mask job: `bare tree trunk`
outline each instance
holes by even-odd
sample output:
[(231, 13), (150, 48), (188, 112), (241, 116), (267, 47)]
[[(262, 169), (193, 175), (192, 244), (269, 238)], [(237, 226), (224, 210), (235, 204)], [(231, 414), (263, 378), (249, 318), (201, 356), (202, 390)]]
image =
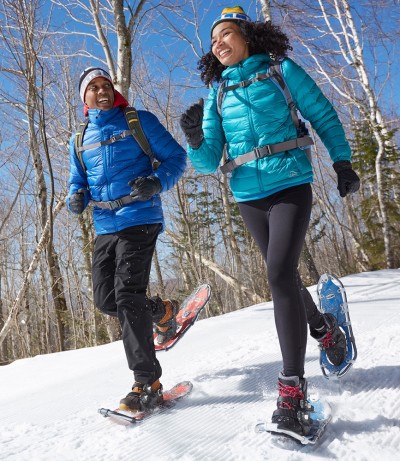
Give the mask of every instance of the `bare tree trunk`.
[[(130, 3), (123, 0), (114, 0), (110, 3), (113, 9), (117, 41), (117, 61), (115, 62), (108, 37), (108, 33), (101, 21), (100, 14), (100, 3), (96, 0), (90, 0), (91, 11), (98, 38), (104, 50), (105, 58), (116, 88), (127, 99), (131, 83), (132, 55), (132, 46), (134, 34), (134, 29), (140, 20), (143, 8), (148, 0), (140, 0), (134, 8)], [(128, 11), (128, 22), (126, 19), (126, 8)]]
[(261, 9), (264, 20), (265, 21), (270, 21), (272, 20), (271, 9), (271, 4), (270, 0), (260, 0)]
[[(223, 268), (219, 266), (214, 262), (200, 255), (196, 251), (192, 251), (191, 254), (202, 264), (203, 264), (212, 271), (216, 273), (219, 277), (231, 286), (234, 287), (239, 283), (241, 291), (254, 303), (259, 303), (264, 300), (251, 289), (247, 287), (242, 284), (234, 277), (228, 274)], [(185, 247), (185, 245), (181, 243), (179, 239), (172, 231), (166, 230), (167, 235), (179, 246)]]
[[(9, 311), (7, 320), (4, 322), (4, 326), (0, 332), (0, 345), (2, 344), (11, 326), (13, 320), (20, 307), (21, 301), (25, 295), (31, 279), (37, 267), (40, 256), (47, 245), (50, 232), (50, 220), (48, 220), (44, 228), (40, 239), (33, 254), (30, 264), (26, 272), (20, 289), (16, 298)], [(55, 217), (65, 204), (64, 198), (56, 206), (54, 210), (54, 215)]]
[(190, 218), (188, 214), (188, 208), (185, 204), (185, 200), (183, 188), (178, 184), (177, 188), (177, 195), (179, 207), (182, 216), (182, 220), (184, 228), (184, 232), (188, 243), (186, 247), (182, 247), (185, 252), (188, 256), (188, 261), (190, 262), (190, 266), (196, 280), (201, 280), (201, 275), (198, 268), (196, 264), (195, 247), (194, 239), (192, 235), (192, 227), (190, 222)]
[[(233, 230), (232, 224), (231, 205), (229, 202), (228, 189), (229, 189), (227, 176), (223, 174), (222, 179), (221, 188), (223, 205), (225, 218), (225, 229), (227, 232), (231, 250), (234, 260), (237, 274), (243, 274), (243, 264), (241, 258), (239, 246)], [(238, 300), (240, 306), (244, 306), (244, 302), (241, 287), (238, 281), (234, 289), (235, 289), (235, 296)]]
[[(2, 297), (3, 296), (2, 283), (2, 273), (0, 269), (0, 331), (3, 329), (4, 325), (3, 300)], [(5, 344), (1, 344), (0, 349), (0, 366), (7, 355), (6, 352)]]
[(92, 225), (91, 218), (86, 211), (83, 215), (79, 215), (78, 219), (82, 237), (82, 248), (84, 260), (84, 265), (83, 269), (84, 273), (84, 279), (86, 283), (89, 317), (89, 340), (92, 345), (98, 345), (98, 330), (99, 330), (97, 322), (97, 309), (94, 302), (93, 293), (92, 266), (92, 258), (94, 243), (92, 232)]
[(39, 294), (38, 292), (39, 301), (38, 306), (40, 310), (40, 330), (39, 339), (41, 347), (41, 353), (48, 353), (53, 352), (57, 349), (53, 345), (51, 331), (51, 326), (53, 323), (50, 318), (50, 312), (48, 304), (48, 291), (46, 281), (46, 275), (43, 260), (39, 259), (40, 266), (39, 267)]
[(314, 262), (314, 260), (306, 242), (304, 242), (304, 244), (303, 249), (301, 254), (301, 258), (306, 267), (310, 277), (311, 281), (312, 282), (316, 284), (318, 282), (320, 275), (318, 271)]
[(153, 260), (158, 281), (159, 295), (160, 296), (164, 299), (166, 298), (166, 293), (163, 278), (161, 267), (159, 262), (157, 249), (155, 249)]

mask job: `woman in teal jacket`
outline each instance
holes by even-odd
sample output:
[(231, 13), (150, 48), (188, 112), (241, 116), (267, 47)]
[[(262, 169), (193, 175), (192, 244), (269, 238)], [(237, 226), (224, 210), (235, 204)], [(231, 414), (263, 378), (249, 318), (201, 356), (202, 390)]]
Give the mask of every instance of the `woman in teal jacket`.
[[(350, 166), (351, 151), (337, 113), (310, 76), (286, 55), (290, 47), (287, 37), (280, 29), (269, 23), (252, 22), (240, 7), (224, 9), (212, 26), (211, 33), (212, 42), (211, 51), (201, 58), (199, 65), (203, 82), (208, 85), (215, 81), (219, 87), (211, 89), (205, 107), (202, 99), (191, 107), (181, 116), (181, 125), (188, 142), (188, 155), (193, 165), (199, 172), (207, 174), (216, 171), (221, 161), (226, 143), (228, 160), (220, 170), (231, 173), (230, 186), (245, 223), (262, 252), (268, 268), (268, 279), (272, 294), (277, 331), (283, 358), (283, 369), (278, 378), (279, 398), (272, 419), (280, 427), (306, 436), (310, 431), (309, 410), (305, 403), (307, 396), (307, 384), (304, 378), (304, 368), (308, 321), (312, 336), (318, 340), (332, 363), (339, 366), (346, 356), (346, 340), (333, 315), (320, 313), (300, 279), (297, 266), (311, 215), (313, 171), (307, 149), (312, 141), (295, 123), (289, 97), (318, 134), (328, 151), (338, 178), (338, 188), (341, 196), (357, 191), (359, 187), (359, 179)], [(273, 57), (280, 60), (280, 71), (290, 95), (285, 95), (283, 87), (276, 78), (268, 78)]]

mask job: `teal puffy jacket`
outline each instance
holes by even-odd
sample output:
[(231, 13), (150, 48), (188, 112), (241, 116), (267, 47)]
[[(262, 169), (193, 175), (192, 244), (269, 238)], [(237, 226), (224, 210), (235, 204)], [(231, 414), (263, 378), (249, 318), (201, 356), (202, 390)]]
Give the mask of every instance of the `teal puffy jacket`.
[[(284, 93), (274, 79), (268, 79), (253, 83), (247, 87), (237, 89), (226, 92), (222, 105), (222, 120), (217, 110), (217, 88), (212, 88), (205, 104), (203, 123), (204, 140), (198, 149), (188, 148), (188, 155), (195, 169), (201, 173), (208, 174), (216, 171), (220, 163), (225, 142), (230, 160), (265, 145), (274, 144), (296, 138), (297, 134)], [(302, 149), (297, 148), (292, 150), (248, 162), (234, 170), (230, 179), (230, 185), (234, 198), (238, 202), (262, 198), (289, 187), (312, 182), (313, 176), (311, 163)], [(333, 162), (351, 159), (351, 151), (342, 126), (335, 110), (311, 77), (291, 59), (285, 58), (281, 64), (282, 74), (295, 104), (304, 119), (309, 121), (328, 151)], [(257, 54), (225, 69), (222, 75), (228, 86), (256, 77), (257, 73), (267, 73), (271, 60), (266, 54)]]

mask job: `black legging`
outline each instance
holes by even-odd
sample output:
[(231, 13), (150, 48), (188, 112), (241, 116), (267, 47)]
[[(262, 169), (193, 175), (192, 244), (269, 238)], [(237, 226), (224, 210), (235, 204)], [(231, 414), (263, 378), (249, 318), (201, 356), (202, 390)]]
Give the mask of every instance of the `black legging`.
[(241, 214), (246, 225), (257, 244), (267, 264), (269, 285), (271, 290), (274, 306), (275, 321), (283, 359), (283, 373), (287, 376), (296, 376), (303, 377), (306, 346), (307, 342), (307, 320), (313, 328), (321, 326), (322, 318), (307, 289), (303, 286), (298, 271), (298, 265), (310, 218), (312, 202), (312, 192), (310, 183), (286, 189), (266, 198), (238, 203)]

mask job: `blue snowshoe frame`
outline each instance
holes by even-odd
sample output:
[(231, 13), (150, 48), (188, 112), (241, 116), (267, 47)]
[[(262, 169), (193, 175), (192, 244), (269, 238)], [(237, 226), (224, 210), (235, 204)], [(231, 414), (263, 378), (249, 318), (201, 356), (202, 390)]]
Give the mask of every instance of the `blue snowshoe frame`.
[(319, 310), (323, 313), (331, 313), (336, 317), (339, 326), (345, 334), (346, 338), (347, 353), (344, 361), (339, 366), (333, 365), (328, 359), (326, 353), (322, 348), (320, 354), (320, 365), (324, 376), (329, 379), (333, 377), (339, 378), (349, 371), (357, 357), (357, 351), (354, 336), (350, 319), (348, 306), (345, 288), (341, 281), (334, 275), (327, 273), (321, 276), (317, 286), (317, 291), (319, 299)]

